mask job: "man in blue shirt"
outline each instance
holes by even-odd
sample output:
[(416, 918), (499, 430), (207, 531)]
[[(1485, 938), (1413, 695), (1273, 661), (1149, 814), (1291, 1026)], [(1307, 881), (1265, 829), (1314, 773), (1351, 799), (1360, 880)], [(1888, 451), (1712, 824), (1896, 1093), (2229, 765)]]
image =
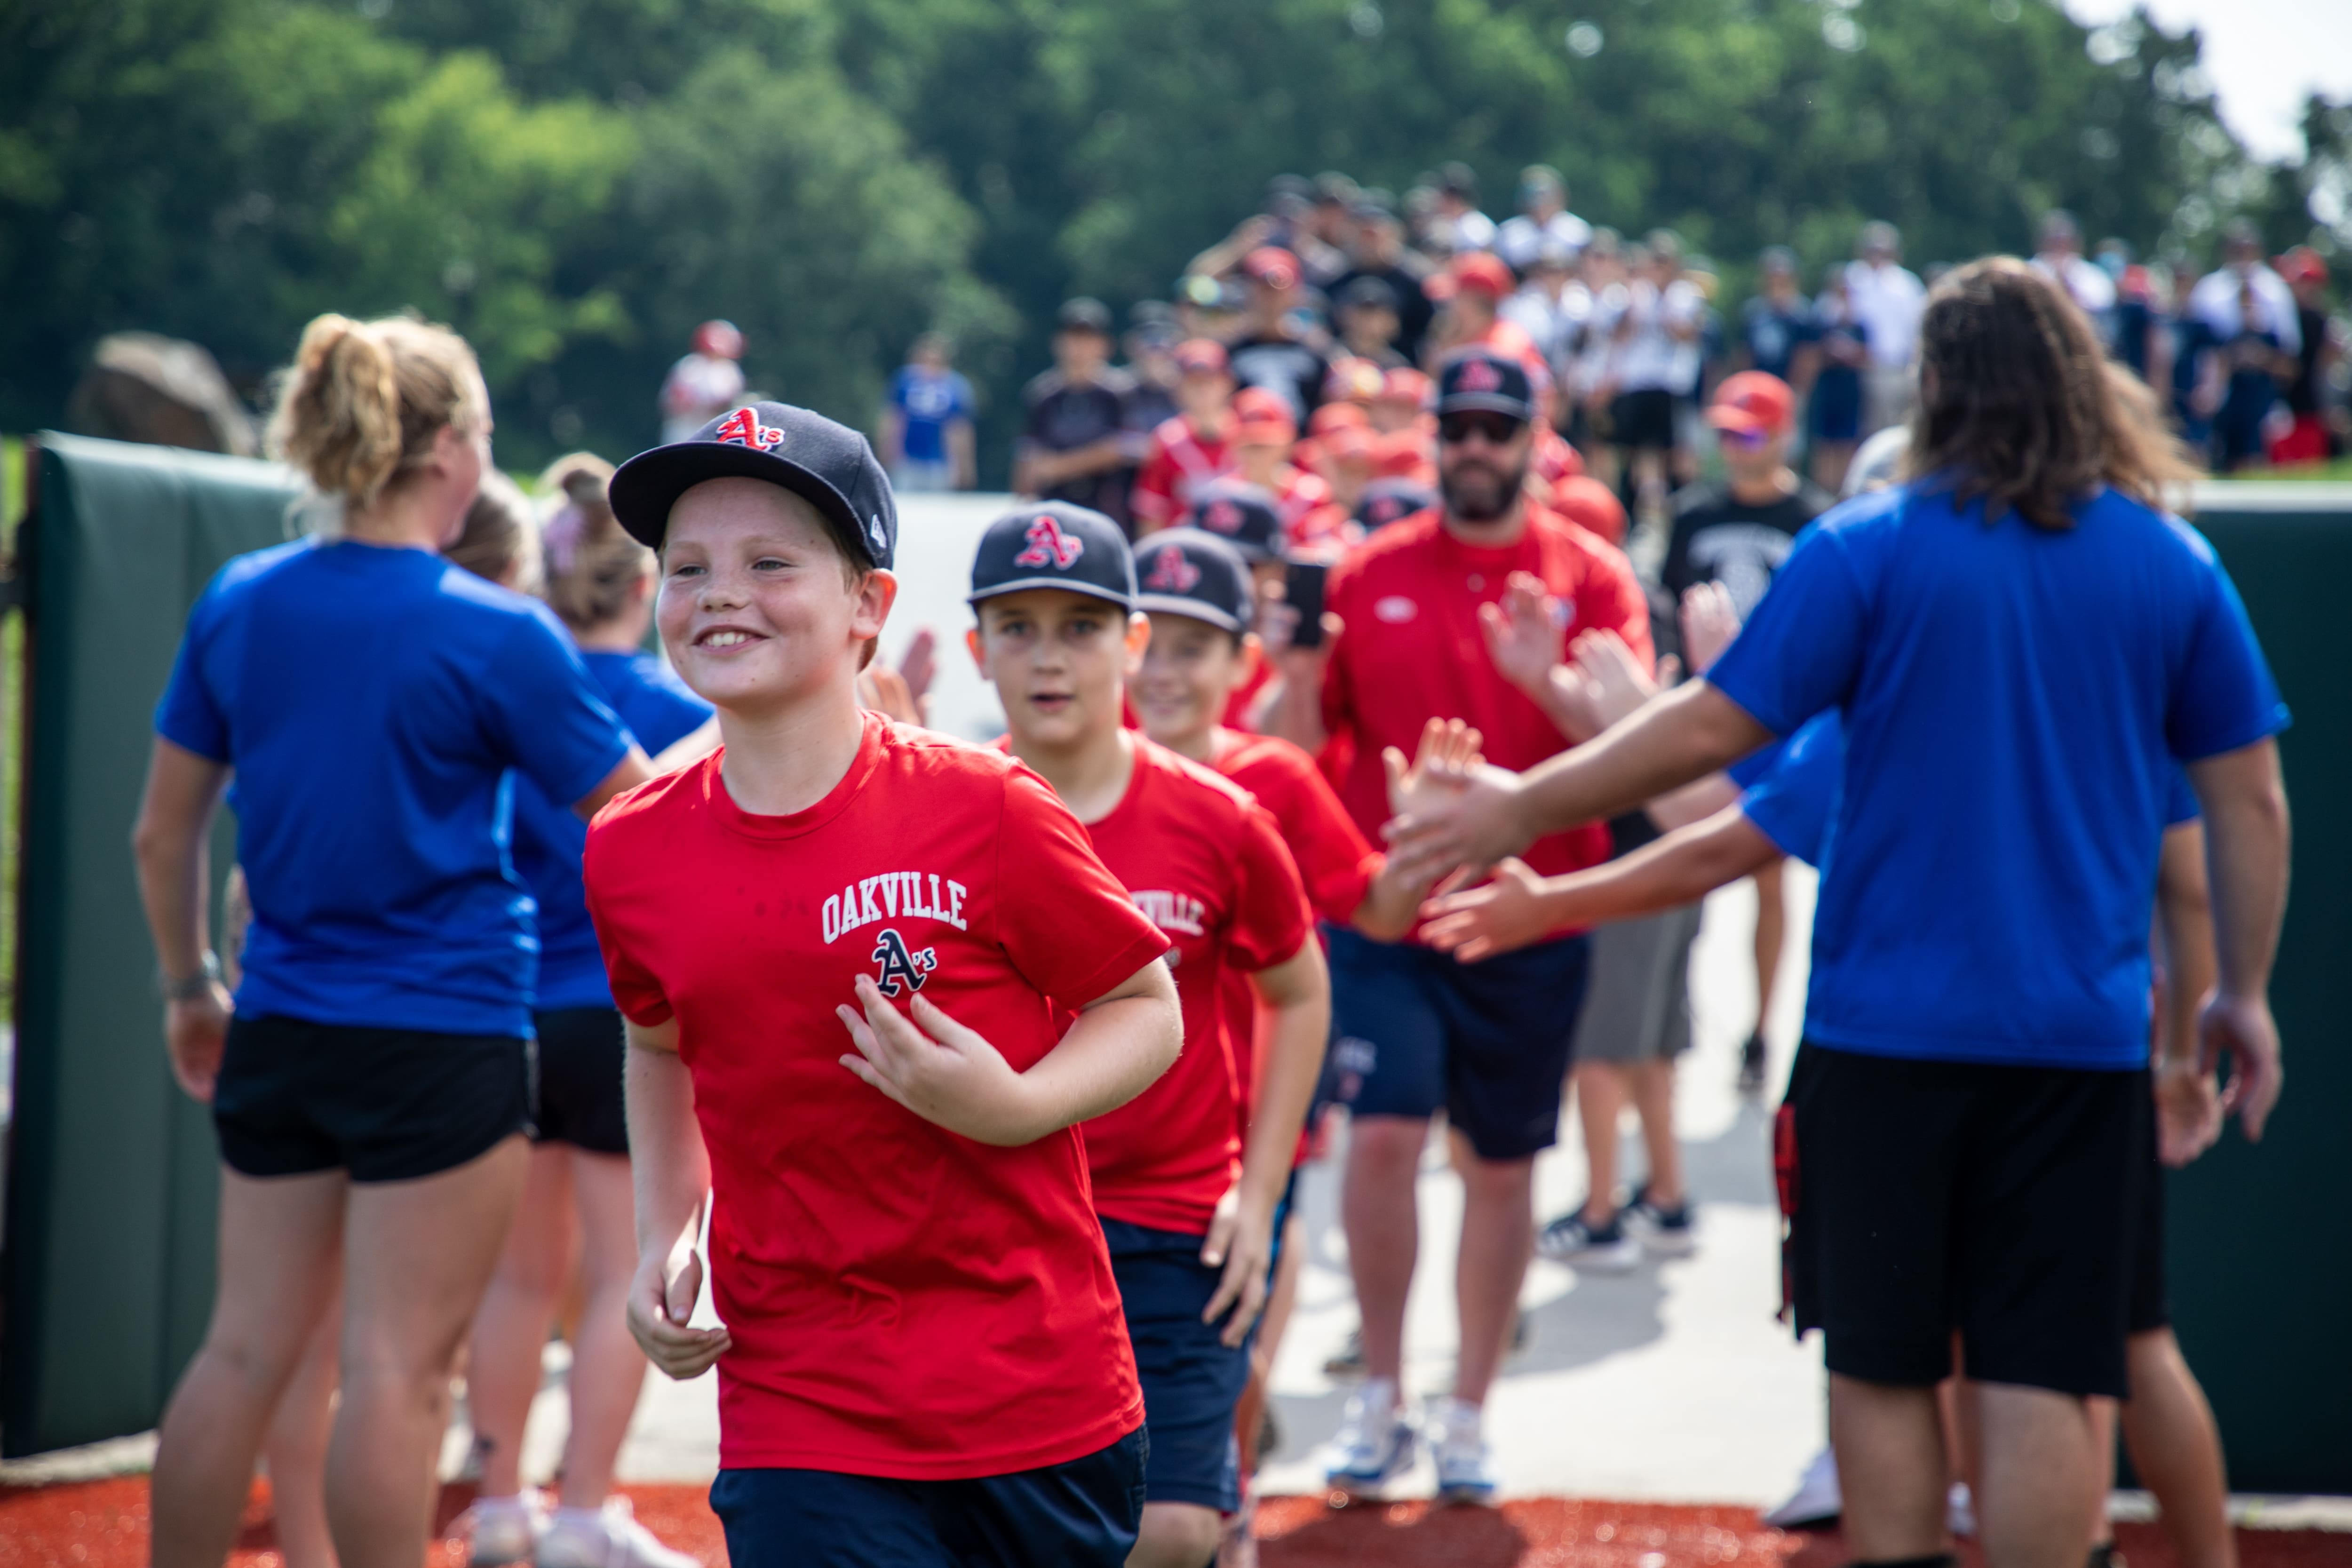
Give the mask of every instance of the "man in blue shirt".
[(908, 363), (894, 374), (883, 413), (878, 453), (891, 476), (894, 489), (899, 493), (971, 489), (974, 483), (973, 394), (968, 380), (951, 369), (951, 346), (945, 335), (929, 332), (915, 342)]
[(1405, 792), (1390, 835), (1397, 856), (1485, 865), (1558, 824), (1596, 819), (1679, 785), (1836, 709), (1848, 737), (1844, 782), (1823, 847), (1806, 1036), (1813, 1066), (1793, 1090), (1814, 1295), (1798, 1310), (1823, 1326), (1848, 1538), (1864, 1563), (1945, 1561), (1943, 1447), (1933, 1395), (1957, 1328), (1983, 1447), (1977, 1496), (1985, 1552), (1993, 1568), (2074, 1568), (2089, 1549), (2102, 1473), (2088, 1396), (2124, 1394), (2131, 1222), (2145, 1169), (2149, 922), (2169, 763), (2184, 765), (2206, 819), (2221, 983), (2200, 1022), (2203, 1059), (2233, 1058), (2232, 1108), (2257, 1138), (2279, 1092), (2278, 1044), (2265, 994), (2286, 888), (2286, 807), (2273, 737), (2288, 721), (2234, 590), (2203, 538), (2148, 504), (2188, 472), (2147, 405), (2105, 366), (2086, 318), (2048, 281), (2012, 258), (1960, 268), (1941, 284), (1926, 317), (1914, 482), (1841, 506), (1806, 531), (1738, 640), (1712, 669), (1594, 741), (1517, 777), (1492, 773)]

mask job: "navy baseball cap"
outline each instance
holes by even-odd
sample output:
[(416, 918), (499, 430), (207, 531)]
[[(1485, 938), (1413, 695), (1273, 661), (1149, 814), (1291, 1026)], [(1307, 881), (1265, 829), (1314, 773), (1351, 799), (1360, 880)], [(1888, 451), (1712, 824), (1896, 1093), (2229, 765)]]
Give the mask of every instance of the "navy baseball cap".
[(1517, 359), (1481, 349), (1471, 349), (1459, 353), (1442, 367), (1437, 379), (1436, 414), (1440, 416), (1463, 410), (1494, 412), (1524, 421), (1533, 418), (1535, 408), (1533, 388), (1527, 370)]
[(673, 504), (692, 486), (717, 478), (741, 477), (771, 482), (804, 498), (826, 519), (851, 560), (886, 570), (893, 565), (898, 526), (894, 498), (886, 474), (863, 435), (806, 408), (766, 401), (743, 405), (705, 426), (689, 439), (647, 449), (622, 464), (609, 482), (609, 502), (623, 529), (639, 542), (657, 551), (664, 541)]
[(1137, 598), (1135, 563), (1125, 537), (1117, 524), (1100, 512), (1057, 500), (1022, 507), (996, 520), (984, 531), (974, 560), (968, 604), (1033, 588), (1059, 589), (1104, 599), (1132, 611)]
[(1252, 616), (1252, 582), (1248, 564), (1225, 540), (1193, 528), (1178, 528), (1153, 534), (1136, 550), (1136, 568), (1141, 590), (1137, 607), (1146, 612), (1164, 612), (1193, 617), (1236, 635), (1248, 629)]
[(1275, 495), (1262, 487), (1238, 480), (1217, 480), (1197, 488), (1186, 525), (1225, 540), (1246, 563), (1276, 560), (1281, 555), (1284, 533)]
[(1374, 480), (1366, 486), (1353, 514), (1354, 521), (1370, 532), (1437, 505), (1440, 498), (1433, 489), (1410, 479), (1393, 478)]

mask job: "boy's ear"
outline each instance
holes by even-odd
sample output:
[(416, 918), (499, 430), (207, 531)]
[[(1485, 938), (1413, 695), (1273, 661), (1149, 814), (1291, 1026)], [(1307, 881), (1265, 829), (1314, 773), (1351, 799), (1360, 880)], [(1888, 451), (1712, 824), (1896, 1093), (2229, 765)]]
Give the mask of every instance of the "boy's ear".
[(856, 584), (854, 591), (857, 605), (854, 626), (859, 638), (869, 639), (878, 637), (895, 604), (900, 587), (895, 574), (886, 570), (877, 569), (865, 573)]
[(1148, 647), (1151, 637), (1151, 625), (1149, 616), (1136, 610), (1129, 615), (1125, 639), (1129, 658), (1139, 659)]
[(1241, 672), (1241, 684), (1245, 685), (1255, 676), (1264, 660), (1262, 641), (1255, 632), (1243, 632), (1239, 640)]
[(984, 655), (981, 629), (976, 626), (968, 629), (965, 635), (966, 645), (982, 679), (990, 679)]

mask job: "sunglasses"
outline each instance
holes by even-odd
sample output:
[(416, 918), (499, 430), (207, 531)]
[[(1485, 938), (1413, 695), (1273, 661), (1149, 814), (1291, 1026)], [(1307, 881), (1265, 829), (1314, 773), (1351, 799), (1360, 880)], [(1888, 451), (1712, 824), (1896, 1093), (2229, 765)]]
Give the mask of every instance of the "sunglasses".
[(1717, 435), (1721, 441), (1728, 445), (1743, 448), (1760, 448), (1773, 437), (1770, 433), (1761, 429), (1748, 430), (1717, 426)]
[(1496, 412), (1481, 411), (1465, 411), (1441, 416), (1438, 427), (1441, 440), (1446, 444), (1456, 445), (1466, 442), (1475, 434), (1491, 446), (1504, 446), (1515, 440), (1526, 427), (1526, 421)]

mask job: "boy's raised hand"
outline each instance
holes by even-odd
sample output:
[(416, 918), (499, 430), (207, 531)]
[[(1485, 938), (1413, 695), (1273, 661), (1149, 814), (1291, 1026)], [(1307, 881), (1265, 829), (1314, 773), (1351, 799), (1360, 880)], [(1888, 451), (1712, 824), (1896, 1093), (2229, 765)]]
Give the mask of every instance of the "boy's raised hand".
[(940, 1126), (983, 1143), (1013, 1147), (1033, 1142), (1055, 1128), (1023, 1078), (983, 1037), (959, 1023), (918, 994), (904, 1015), (881, 992), (873, 977), (860, 973), (855, 982), (862, 1013), (845, 1005), (836, 1008), (857, 1050), (840, 1058), (841, 1064), (897, 1103)]
[(1491, 660), (1505, 679), (1522, 690), (1532, 693), (1543, 689), (1565, 657), (1565, 633), (1556, 612), (1559, 603), (1534, 574), (1519, 571), (1510, 574), (1499, 601), (1479, 606), (1478, 617)]
[(1559, 922), (1542, 908), (1542, 879), (1523, 861), (1514, 857), (1496, 863), (1492, 881), (1482, 886), (1439, 896), (1423, 904), (1422, 938), (1432, 946), (1450, 952), (1465, 963), (1528, 945), (1543, 937)]
[(1696, 584), (1685, 593), (1679, 604), (1678, 618), (1687, 666), (1693, 676), (1702, 676), (1737, 637), (1741, 622), (1727, 590), (1719, 583), (1712, 580)]

